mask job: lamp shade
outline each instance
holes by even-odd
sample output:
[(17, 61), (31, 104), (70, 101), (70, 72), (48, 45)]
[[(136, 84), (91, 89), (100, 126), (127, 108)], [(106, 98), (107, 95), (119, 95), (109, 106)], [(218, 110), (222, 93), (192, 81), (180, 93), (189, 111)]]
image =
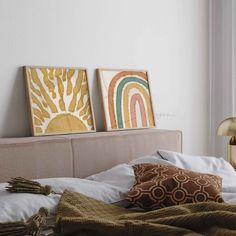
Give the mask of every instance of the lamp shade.
[(228, 118), (222, 121), (218, 128), (217, 133), (218, 135), (225, 136), (236, 136), (236, 117), (231, 117), (229, 118)]

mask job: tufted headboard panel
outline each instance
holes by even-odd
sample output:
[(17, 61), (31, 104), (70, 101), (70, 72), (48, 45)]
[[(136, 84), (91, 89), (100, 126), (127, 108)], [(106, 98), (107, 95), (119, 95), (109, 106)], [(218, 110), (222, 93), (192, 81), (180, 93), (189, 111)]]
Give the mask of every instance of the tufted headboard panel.
[(67, 135), (48, 136), (42, 137), (10, 138), (0, 139), (0, 182), (4, 182), (8, 180), (12, 177), (20, 176), (33, 179), (55, 177), (83, 177), (100, 172), (120, 163), (127, 162), (135, 158), (145, 155), (154, 153), (159, 149), (163, 149), (182, 152), (182, 135), (181, 131), (177, 131), (150, 129), (144, 130), (137, 130), (106, 132), (102, 132)]

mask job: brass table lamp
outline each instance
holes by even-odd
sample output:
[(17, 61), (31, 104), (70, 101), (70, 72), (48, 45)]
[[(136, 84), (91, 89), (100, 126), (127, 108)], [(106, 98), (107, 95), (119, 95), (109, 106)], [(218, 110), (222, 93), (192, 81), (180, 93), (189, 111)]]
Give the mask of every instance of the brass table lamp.
[(227, 156), (229, 162), (236, 170), (236, 117), (231, 117), (222, 121), (218, 128), (217, 133), (218, 135), (225, 136), (231, 136), (231, 138), (228, 145)]

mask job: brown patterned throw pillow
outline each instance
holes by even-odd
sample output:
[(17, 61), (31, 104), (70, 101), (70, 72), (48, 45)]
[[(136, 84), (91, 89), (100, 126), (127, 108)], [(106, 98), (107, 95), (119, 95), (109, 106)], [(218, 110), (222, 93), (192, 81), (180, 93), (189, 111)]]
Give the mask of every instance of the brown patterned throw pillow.
[(147, 210), (151, 210), (169, 206), (189, 203), (204, 202), (208, 201), (223, 202), (221, 195), (222, 181), (220, 177), (213, 175), (200, 173), (178, 168), (172, 165), (150, 164), (139, 164), (133, 166), (136, 182), (129, 192), (128, 195), (128, 199), (135, 205)]

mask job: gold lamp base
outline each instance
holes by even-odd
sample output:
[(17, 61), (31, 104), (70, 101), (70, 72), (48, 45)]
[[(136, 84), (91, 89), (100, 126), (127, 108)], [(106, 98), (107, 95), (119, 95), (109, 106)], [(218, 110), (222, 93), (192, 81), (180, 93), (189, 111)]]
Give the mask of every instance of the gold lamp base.
[(236, 171), (236, 136), (232, 136), (229, 142), (228, 147), (227, 157), (229, 162), (233, 167)]

